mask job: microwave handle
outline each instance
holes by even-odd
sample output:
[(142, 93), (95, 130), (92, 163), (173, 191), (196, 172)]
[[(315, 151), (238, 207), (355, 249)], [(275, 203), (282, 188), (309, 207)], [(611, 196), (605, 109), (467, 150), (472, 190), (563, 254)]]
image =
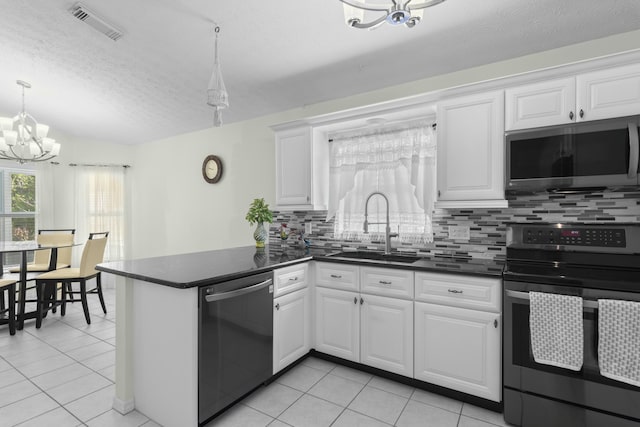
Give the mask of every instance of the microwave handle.
[(629, 140), (630, 154), (629, 159), (628, 178), (637, 178), (638, 173), (639, 153), (640, 150), (639, 143), (638, 127), (637, 123), (628, 123), (629, 136)]

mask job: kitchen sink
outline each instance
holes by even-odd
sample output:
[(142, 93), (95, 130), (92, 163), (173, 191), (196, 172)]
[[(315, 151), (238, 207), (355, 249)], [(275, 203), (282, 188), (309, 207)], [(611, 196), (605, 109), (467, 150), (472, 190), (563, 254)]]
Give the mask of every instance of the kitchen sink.
[(416, 256), (395, 254), (385, 254), (380, 252), (364, 251), (342, 251), (344, 252), (339, 252), (328, 255), (329, 257), (367, 260), (372, 260), (392, 262), (411, 263), (418, 261), (420, 258)]

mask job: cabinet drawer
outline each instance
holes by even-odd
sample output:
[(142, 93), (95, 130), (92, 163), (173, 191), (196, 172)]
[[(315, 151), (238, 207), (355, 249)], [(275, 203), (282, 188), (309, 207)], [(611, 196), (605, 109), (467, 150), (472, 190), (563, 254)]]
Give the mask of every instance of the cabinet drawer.
[(324, 263), (318, 262), (315, 266), (315, 282), (316, 286), (321, 286), (339, 289), (355, 291), (359, 291), (359, 281), (358, 266), (335, 263)]
[(415, 295), (416, 301), (420, 301), (495, 312), (500, 312), (501, 302), (501, 280), (497, 278), (490, 278), (464, 275), (429, 273), (415, 273), (415, 280), (416, 284)]
[(307, 283), (308, 267), (308, 263), (303, 263), (275, 270), (274, 271), (274, 298), (302, 288), (306, 287)]
[(414, 291), (414, 274), (412, 271), (393, 269), (370, 267), (361, 267), (361, 292), (406, 299), (413, 299)]

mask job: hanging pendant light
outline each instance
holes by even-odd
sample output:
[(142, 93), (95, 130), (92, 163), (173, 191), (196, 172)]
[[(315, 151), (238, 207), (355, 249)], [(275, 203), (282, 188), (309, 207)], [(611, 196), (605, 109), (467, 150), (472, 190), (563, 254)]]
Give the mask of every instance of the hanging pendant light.
[(214, 107), (214, 126), (218, 127), (222, 125), (221, 110), (229, 107), (228, 94), (226, 90), (222, 76), (218, 53), (218, 37), (220, 30), (220, 26), (215, 26), (215, 46), (213, 71), (209, 83), (207, 93), (208, 97), (207, 104)]
[[(424, 9), (436, 5), (446, 0), (432, 0), (428, 1), (408, 0), (385, 0), (386, 2), (367, 0), (339, 0), (343, 3), (345, 20), (346, 24), (353, 28), (366, 29), (374, 29), (386, 22), (391, 25), (405, 25), (409, 28), (413, 28), (423, 17)], [(365, 10), (374, 15), (369, 22), (365, 22)]]
[(12, 118), (4, 117), (0, 117), (0, 159), (15, 160), (22, 164), (29, 162), (36, 162), (49, 160), (58, 155), (60, 150), (60, 144), (55, 142), (55, 140), (47, 137), (49, 126), (37, 122), (30, 114), (26, 113), (24, 91), (32, 86), (29, 83), (21, 80), (17, 80), (17, 84), (22, 87), (22, 111)]

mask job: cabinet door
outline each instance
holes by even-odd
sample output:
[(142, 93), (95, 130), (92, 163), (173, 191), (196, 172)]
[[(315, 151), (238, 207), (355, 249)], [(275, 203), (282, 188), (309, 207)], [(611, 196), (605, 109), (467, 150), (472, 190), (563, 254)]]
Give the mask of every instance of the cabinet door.
[(582, 74), (577, 76), (577, 94), (578, 120), (595, 120), (640, 114), (640, 63), (631, 65)]
[(293, 205), (308, 205), (311, 201), (311, 153), (312, 131), (310, 127), (306, 127), (277, 131), (276, 136), (276, 204), (280, 206)]
[[(439, 207), (479, 207), (506, 206), (504, 199), (504, 91), (496, 91), (442, 101), (438, 106), (438, 147), (437, 162)], [(445, 203), (462, 201), (467, 203)]]
[(309, 352), (310, 346), (310, 306), (309, 291), (305, 288), (274, 299), (274, 306), (273, 357), (273, 373), (276, 373)]
[(409, 377), (413, 377), (413, 302), (399, 299), (362, 294), (361, 317), (361, 363)]
[(424, 303), (415, 303), (415, 378), (497, 402), (501, 401), (501, 357), (500, 314)]
[(506, 131), (570, 123), (576, 121), (576, 100), (575, 77), (542, 82), (508, 89), (505, 92), (505, 127)]
[(316, 315), (315, 338), (315, 350), (356, 362), (359, 361), (360, 324), (359, 309), (359, 295), (353, 292), (317, 287), (315, 295)]

